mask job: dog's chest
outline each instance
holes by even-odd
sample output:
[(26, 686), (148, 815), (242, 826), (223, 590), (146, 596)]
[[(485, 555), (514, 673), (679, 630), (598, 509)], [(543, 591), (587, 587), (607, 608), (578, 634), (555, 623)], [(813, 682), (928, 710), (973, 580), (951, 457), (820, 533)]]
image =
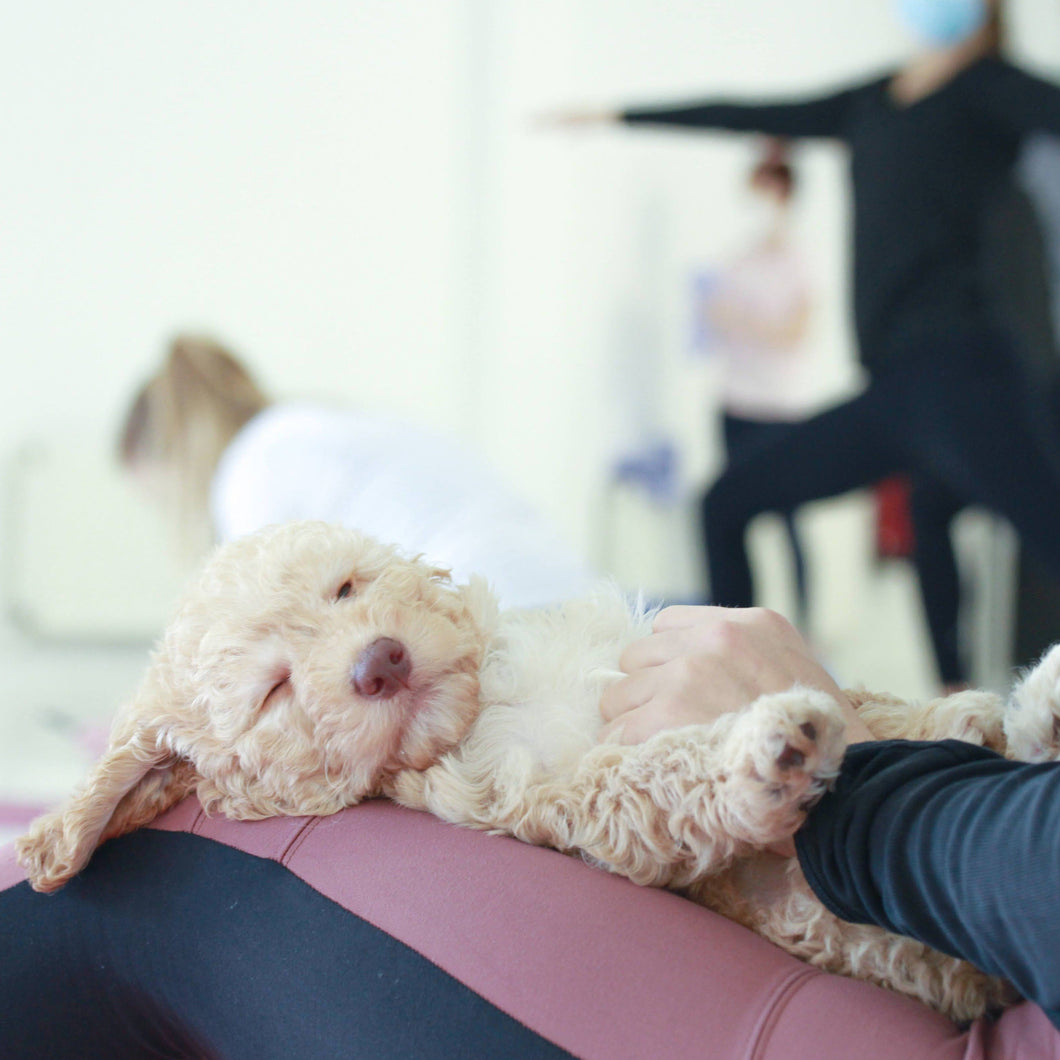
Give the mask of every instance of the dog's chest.
[(575, 601), (553, 612), (504, 615), (499, 633), (482, 673), (482, 711), (464, 746), (467, 754), (478, 762), (492, 759), (499, 765), (498, 774), (519, 785), (572, 773), (583, 755), (596, 743), (602, 723), (598, 704), (603, 690), (620, 678), (619, 659), (625, 645), (651, 628), (646, 615), (633, 611), (616, 590), (586, 600)]

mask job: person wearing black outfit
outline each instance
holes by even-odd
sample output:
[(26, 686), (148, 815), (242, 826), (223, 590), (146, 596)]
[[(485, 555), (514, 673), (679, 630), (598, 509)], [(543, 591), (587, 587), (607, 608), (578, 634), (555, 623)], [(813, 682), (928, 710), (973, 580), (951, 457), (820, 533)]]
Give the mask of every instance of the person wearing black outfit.
[(656, 618), (653, 633), (629, 646), (622, 656), (623, 678), (605, 692), (600, 704), (607, 734), (629, 744), (643, 741), (662, 729), (713, 722), (721, 713), (745, 708), (761, 694), (783, 691), (795, 684), (830, 692), (846, 714), (849, 744), (834, 788), (813, 807), (791, 845), (785, 843), (775, 852), (797, 857), (805, 877), (819, 900), (840, 919), (881, 927), (914, 938), (1010, 981), (1023, 996), (1039, 1005), (1055, 1027), (1060, 1028), (1060, 924), (1054, 900), (1060, 886), (1060, 761), (1032, 764), (1008, 760), (986, 748), (954, 740), (931, 742), (889, 740), (877, 742), (829, 675), (818, 665), (795, 629), (780, 616), (764, 610), (681, 606), (664, 609)]
[(1023, 139), (1039, 131), (1060, 132), (1060, 89), (999, 59), (1000, 14), (996, 0), (968, 0), (967, 34), (954, 41), (936, 32), (934, 45), (900, 71), (807, 101), (750, 104), (721, 101), (558, 116), (567, 125), (610, 117), (631, 125), (756, 132), (792, 138), (820, 137), (841, 141), (849, 148), (853, 206), (853, 305), (860, 356), (872, 379), (861, 395), (796, 426), (783, 440), (722, 473), (703, 500), (702, 512), (712, 602), (745, 607), (753, 602), (753, 583), (743, 536), (754, 516), (847, 492), (901, 471), (938, 483), (966, 503), (978, 503), (1009, 518), (1027, 547), (1060, 572), (1060, 463), (1053, 437), (1015, 360), (1015, 338), (999, 323), (983, 290), (980, 257), (982, 214), (1009, 176)]
[[(1038, 202), (1026, 191), (1026, 178), (1013, 181), (990, 207), (984, 225), (981, 268), (991, 307), (1018, 341), (1021, 366), (1034, 390), (1044, 398), (1038, 409), (1054, 427), (1060, 423), (1060, 406), (1057, 402), (1060, 362), (1050, 280), (1049, 247)], [(913, 528), (915, 565), (939, 680), (946, 693), (969, 687), (970, 673), (960, 631), (960, 575), (951, 537), (952, 523), (969, 502), (941, 483), (914, 476), (910, 497), (910, 514)], [(1024, 665), (1047, 646), (1049, 636), (1043, 628), (1029, 644), (1014, 645), (1015, 662)], [(1018, 168), (1025, 171), (1028, 160), (1036, 154), (1041, 140), (1037, 140), (1021, 156)], [(1038, 568), (1039, 579), (1047, 573)]]
[[(722, 382), (722, 435), (727, 463), (734, 464), (761, 445), (770, 444), (785, 435), (790, 426), (809, 415), (812, 399), (806, 384), (810, 365), (806, 341), (813, 310), (813, 292), (799, 249), (790, 236), (792, 205), (798, 181), (785, 141), (770, 138), (763, 143), (747, 178), (747, 186), (765, 217), (742, 252), (723, 263), (698, 309), (706, 322), (706, 350), (720, 363)], [(805, 628), (809, 615), (808, 570), (794, 511), (779, 513), (790, 545), (797, 623)]]

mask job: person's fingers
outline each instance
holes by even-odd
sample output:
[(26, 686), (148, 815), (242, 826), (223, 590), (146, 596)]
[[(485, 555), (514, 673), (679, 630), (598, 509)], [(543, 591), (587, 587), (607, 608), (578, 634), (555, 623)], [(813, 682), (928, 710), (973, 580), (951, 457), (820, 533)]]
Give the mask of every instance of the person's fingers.
[(630, 676), (627, 676), (614, 683), (604, 691), (600, 699), (599, 710), (605, 721), (610, 722), (624, 714), (645, 704), (651, 698), (655, 685), (654, 673), (648, 671), (639, 671)]
[(619, 663), (621, 670), (626, 673), (632, 673), (637, 670), (661, 665), (685, 653), (688, 649), (687, 629), (681, 628), (651, 634), (630, 642), (621, 653)]
[(601, 740), (607, 742), (616, 742), (626, 745), (640, 744), (667, 726), (660, 724), (658, 714), (645, 707), (639, 707), (621, 715), (604, 727), (601, 731)]
[(661, 731), (679, 729), (694, 725), (710, 724), (721, 712), (712, 703), (706, 702), (699, 696), (693, 698), (673, 694), (667, 689), (659, 690), (653, 686), (653, 696), (645, 702), (618, 715), (602, 730), (605, 737), (610, 736), (624, 744), (634, 744), (643, 742)]
[(657, 634), (673, 633), (683, 635), (682, 650), (688, 650), (694, 646), (717, 651), (745, 651), (754, 643), (763, 651), (791, 650), (804, 656), (808, 651), (802, 637), (790, 622), (777, 612), (763, 608), (733, 608), (702, 605), (675, 605), (658, 612), (652, 627)]
[(653, 629), (658, 632), (691, 627), (713, 618), (721, 617), (734, 609), (723, 608), (706, 605), (671, 605), (658, 612), (653, 621)]
[(763, 636), (774, 637), (780, 645), (786, 637), (786, 631), (768, 629), (769, 622), (762, 620), (759, 609), (738, 609), (693, 605), (676, 605), (665, 609), (656, 616), (651, 635), (630, 645), (621, 657), (622, 667), (627, 673), (639, 666), (657, 665), (689, 655), (737, 656), (741, 657)]
[(679, 605), (666, 609), (657, 616), (653, 633), (629, 643), (620, 655), (620, 668), (627, 674), (644, 667), (657, 666), (693, 653), (720, 655), (746, 643), (749, 638), (755, 636), (750, 610)]
[(850, 734), (870, 739), (870, 735), (830, 676), (813, 657), (798, 631), (779, 614), (762, 608), (740, 609), (680, 605), (664, 609), (656, 618), (653, 633), (629, 644), (620, 656), (620, 666), (627, 675), (604, 692), (599, 710), (606, 724), (603, 737), (634, 744), (663, 729), (710, 723), (723, 713), (745, 708), (762, 694), (782, 692), (797, 685), (820, 689), (834, 696), (846, 712)]

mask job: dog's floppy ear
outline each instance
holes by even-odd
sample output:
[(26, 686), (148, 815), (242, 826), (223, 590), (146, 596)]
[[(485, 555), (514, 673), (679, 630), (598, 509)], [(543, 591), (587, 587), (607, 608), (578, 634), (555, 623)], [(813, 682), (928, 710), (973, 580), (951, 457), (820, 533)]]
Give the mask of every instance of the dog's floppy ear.
[(38, 818), (16, 843), (16, 852), (34, 890), (45, 892), (55, 891), (85, 867), (97, 846), (105, 840), (133, 830), (149, 822), (193, 790), (199, 778), (192, 764), (160, 746), (155, 727), (138, 725), (112, 737), (112, 743), (80, 789), (63, 808)]

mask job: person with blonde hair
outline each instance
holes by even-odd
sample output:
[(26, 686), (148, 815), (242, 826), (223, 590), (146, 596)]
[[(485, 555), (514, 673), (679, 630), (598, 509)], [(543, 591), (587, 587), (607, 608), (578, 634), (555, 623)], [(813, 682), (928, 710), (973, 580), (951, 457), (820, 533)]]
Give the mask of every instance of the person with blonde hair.
[(210, 544), (225, 542), (270, 524), (300, 519), (318, 519), (350, 526), (452, 570), (458, 580), (477, 573), (488, 578), (505, 606), (546, 606), (584, 591), (594, 579), (590, 570), (539, 512), (513, 493), (484, 462), (455, 442), (411, 423), (381, 414), (314, 403), (273, 401), (236, 356), (213, 339), (182, 334), (172, 341), (160, 367), (139, 389), (126, 416), (119, 440), (120, 460), (149, 495), (164, 505), (186, 550), (198, 557)]
[(236, 434), (271, 402), (241, 362), (218, 342), (206, 336), (180, 335), (171, 342), (161, 367), (141, 386), (126, 417), (119, 444), (120, 462), (166, 506), (178, 525), (183, 544), (197, 553), (214, 539), (209, 512), (211, 483), (220, 458)]

